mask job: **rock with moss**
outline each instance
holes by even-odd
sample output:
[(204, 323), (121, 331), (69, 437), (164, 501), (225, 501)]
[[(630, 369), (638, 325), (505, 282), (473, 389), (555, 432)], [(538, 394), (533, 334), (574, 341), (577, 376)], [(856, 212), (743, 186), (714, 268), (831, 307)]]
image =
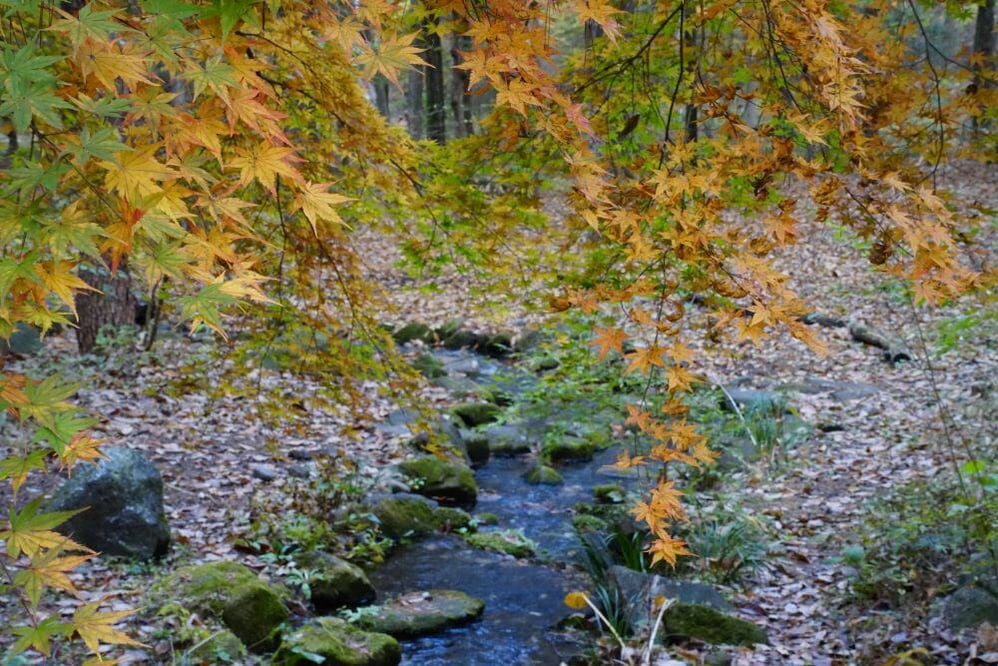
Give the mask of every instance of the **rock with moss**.
[(998, 595), (994, 592), (998, 587), (992, 579), (982, 581), (973, 581), (958, 588), (944, 601), (942, 606), (943, 616), (950, 627), (956, 630), (975, 627), (985, 622), (994, 625), (998, 625)]
[(542, 448), (542, 455), (548, 460), (555, 462), (574, 462), (591, 460), (597, 447), (592, 440), (584, 438), (568, 436), (563, 436), (546, 441)]
[(351, 625), (342, 619), (330, 617), (320, 617), (286, 636), (271, 662), (276, 666), (301, 666), (315, 664), (324, 664), (332, 666), (395, 666), (401, 662), (401, 648), (397, 640), (387, 634), (365, 631)]
[(481, 345), (481, 352), (486, 355), (495, 358), (504, 358), (510, 355), (513, 351), (513, 335), (508, 332), (498, 332), (484, 339)]
[(508, 457), (528, 453), (532, 450), (531, 439), (527, 429), (520, 424), (506, 424), (502, 425), (494, 424), (482, 430), (489, 443), (490, 455), (494, 457)]
[(194, 645), (185, 652), (181, 663), (200, 664), (218, 664), (243, 663), (247, 658), (247, 649), (235, 634), (230, 631), (224, 630), (213, 633), (207, 638)]
[(463, 328), (465, 323), (463, 319), (455, 318), (448, 321), (434, 330), (434, 334), (438, 342), (445, 341)]
[(442, 377), (447, 374), (443, 363), (436, 357), (433, 354), (425, 353), (420, 355), (412, 361), (412, 366), (421, 374), (428, 379), (434, 379)]
[(564, 482), (562, 475), (556, 469), (538, 462), (522, 475), (524, 479), (527, 483), (534, 485), (557, 485)]
[(376, 597), (376, 591), (363, 570), (358, 566), (325, 552), (318, 551), (300, 556), (298, 559), (301, 566), (314, 572), (310, 586), (312, 604), (318, 612), (323, 613), (334, 611), (343, 608), (353, 608), (373, 601)]
[(403, 344), (417, 340), (428, 342), (432, 342), (434, 338), (433, 332), (427, 325), (417, 322), (411, 322), (401, 327), (392, 334), (397, 344)]
[(393, 599), (383, 604), (362, 609), (355, 624), (366, 630), (388, 634), (400, 639), (409, 639), (441, 632), (448, 628), (467, 624), (479, 618), (484, 610), (484, 602), (459, 591), (445, 590), (429, 590), (409, 593)]
[(600, 504), (619, 504), (625, 501), (626, 497), (626, 492), (624, 488), (618, 484), (601, 484), (593, 487), (593, 495), (596, 502)]
[(486, 434), (476, 430), (462, 429), (460, 433), (464, 449), (473, 466), (478, 466), (487, 463), (491, 456), (490, 440)]
[(153, 595), (164, 603), (178, 604), (185, 608), (218, 619), (252, 651), (273, 650), (279, 639), (279, 629), (290, 617), (284, 601), (289, 595), (282, 587), (264, 582), (250, 568), (235, 562), (221, 561), (184, 567), (167, 577), (153, 588)]
[(626, 536), (634, 533), (637, 528), (637, 524), (629, 510), (629, 504), (625, 503), (619, 504), (600, 504), (578, 503), (573, 508), (575, 515), (573, 522), (580, 516), (590, 516), (603, 522), (606, 527), (604, 531), (608, 533), (618, 532)]
[(483, 532), (467, 535), (465, 538), (468, 544), (476, 548), (503, 553), (518, 558), (527, 558), (533, 556), (536, 551), (536, 544), (517, 530), (501, 530), (499, 531)]
[(496, 525), (499, 523), (499, 518), (497, 514), (489, 512), (483, 512), (475, 515), (474, 518), (478, 524), (487, 526)]
[(420, 496), (408, 494), (399, 494), (375, 499), (370, 509), (378, 520), (382, 534), (389, 538), (396, 540), (406, 537), (426, 535), (444, 529), (454, 530), (466, 527), (471, 523), (471, 516), (460, 509), (436, 507), (428, 500)]
[(768, 644), (768, 636), (763, 628), (753, 623), (726, 614), (712, 607), (698, 604), (676, 603), (666, 611), (664, 616), (662, 638), (667, 641), (679, 638), (694, 638), (713, 645), (728, 645), (751, 646), (755, 644)]
[(466, 348), (473, 349), (477, 348), (482, 343), (482, 338), (477, 333), (464, 329), (459, 329), (442, 339), (443, 346), (448, 349), (454, 350)]
[(452, 410), (452, 414), (464, 424), (466, 428), (471, 428), (495, 422), (498, 418), (502, 410), (498, 405), (488, 402), (480, 402), (478, 403), (465, 403), (455, 406)]
[(412, 486), (415, 492), (438, 501), (441, 505), (469, 507), (475, 505), (478, 490), (473, 471), (466, 465), (459, 462), (443, 460), (433, 455), (423, 455), (399, 463), (399, 470), (413, 481)]

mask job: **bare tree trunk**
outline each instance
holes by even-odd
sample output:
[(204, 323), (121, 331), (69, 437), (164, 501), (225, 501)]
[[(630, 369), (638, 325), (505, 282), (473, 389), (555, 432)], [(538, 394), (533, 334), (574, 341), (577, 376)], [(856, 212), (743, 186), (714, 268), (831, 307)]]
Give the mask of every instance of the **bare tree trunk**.
[(378, 76), (373, 83), (375, 91), (376, 105), (382, 116), (391, 121), (390, 114), (390, 99), (389, 92), (390, 82), (382, 76)]
[[(978, 5), (975, 28), (973, 47), (973, 52), (977, 58), (973, 65), (974, 75), (974, 86), (977, 91), (994, 87), (996, 36), (995, 30), (996, 6), (996, 0), (987, 0)], [(973, 127), (974, 131), (990, 126), (988, 119), (982, 120), (975, 116), (973, 120)]]
[(426, 49), (424, 57), (428, 65), (426, 69), (426, 103), (427, 137), (441, 144), (446, 143), (446, 101), (443, 66), (443, 50), (440, 36), (433, 32), (428, 32), (426, 36)]
[(425, 67), (418, 67), (409, 72), (406, 94), (407, 109), (406, 120), (410, 136), (416, 139), (422, 139), (424, 135), (423, 111), (424, 107), (424, 91), (423, 80), (425, 73)]
[(126, 269), (120, 269), (112, 276), (102, 269), (90, 270), (81, 270), (77, 273), (82, 280), (99, 291), (90, 291), (80, 292), (76, 295), (75, 302), (78, 317), (77, 340), (80, 353), (89, 353), (93, 351), (100, 333), (105, 327), (114, 328), (134, 324), (136, 313), (136, 300), (131, 288), (131, 280)]
[(453, 65), (451, 87), (451, 104), (457, 129), (456, 134), (460, 137), (467, 137), (474, 133), (472, 104), (473, 100), (470, 90), (470, 71), (455, 67), (465, 61), (460, 51), (469, 51), (472, 47), (470, 37), (458, 35), (454, 37), (454, 45), (450, 52)]

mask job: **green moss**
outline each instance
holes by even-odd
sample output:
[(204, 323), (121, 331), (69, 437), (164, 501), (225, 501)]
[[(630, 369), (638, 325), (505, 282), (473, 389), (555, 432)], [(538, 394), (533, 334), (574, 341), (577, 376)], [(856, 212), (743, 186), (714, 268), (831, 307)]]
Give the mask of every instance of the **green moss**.
[(403, 326), (394, 333), (393, 336), (397, 344), (402, 344), (416, 340), (420, 340), (430, 342), (433, 340), (433, 334), (429, 327), (424, 324), (417, 322), (413, 322)]
[(484, 602), (459, 591), (443, 590), (431, 590), (424, 592), (415, 592), (404, 595), (380, 606), (364, 608), (357, 621), (357, 625), (366, 630), (388, 634), (397, 638), (412, 638), (437, 633), (447, 628), (466, 624), (480, 617), (484, 608)]
[(251, 651), (258, 652), (270, 651), (277, 647), (280, 639), (280, 627), (289, 619), (289, 613), (278, 595), (265, 584), (254, 584), (245, 587), (231, 599), (222, 612), (222, 621)]
[(589, 439), (567, 436), (545, 442), (542, 448), (542, 455), (548, 460), (555, 462), (586, 461), (591, 460), (596, 448), (595, 443)]
[(606, 484), (593, 487), (593, 496), (597, 503), (604, 504), (618, 504), (623, 502), (626, 497), (626, 492), (624, 488), (617, 484)]
[(517, 558), (524, 558), (531, 557), (536, 552), (536, 544), (517, 530), (504, 530), (492, 532), (481, 532), (464, 537), (468, 544), (476, 548), (504, 553)]
[(431, 455), (424, 455), (404, 461), (399, 465), (399, 469), (410, 478), (419, 482), (414, 489), (418, 493), (435, 499), (444, 504), (464, 506), (474, 505), (478, 490), (472, 470), (464, 464), (443, 460)]
[(749, 646), (759, 643), (768, 644), (768, 636), (763, 628), (753, 623), (730, 616), (710, 607), (696, 604), (677, 603), (667, 610), (664, 617), (666, 636), (679, 636), (696, 638), (708, 643)]
[(471, 428), (491, 423), (497, 420), (501, 412), (501, 408), (495, 404), (487, 402), (479, 403), (465, 403), (455, 406), (452, 410), (452, 414), (462, 422), (466, 427)]
[(563, 477), (558, 471), (549, 466), (537, 463), (523, 475), (524, 480), (533, 485), (557, 485), (563, 483)]
[(435, 508), (425, 501), (417, 499), (401, 497), (381, 499), (371, 510), (378, 519), (382, 533), (389, 538), (397, 540), (407, 536), (415, 536), (435, 532), (443, 528), (457, 529), (468, 526), (472, 518), (462, 510), (450, 508)]
[(247, 652), (243, 644), (236, 635), (229, 631), (220, 631), (201, 641), (185, 653), (181, 663), (201, 664), (200, 663), (214, 664), (243, 663), (247, 656)]
[(447, 374), (444, 366), (441, 361), (431, 354), (421, 354), (412, 362), (412, 366), (421, 374), (428, 379), (433, 379), (443, 377)]
[(353, 627), (342, 619), (321, 616), (311, 623), (288, 635), (274, 656), (272, 663), (276, 666), (295, 666), (319, 663), (335, 666), (394, 666), (401, 661), (401, 647), (395, 639), (385, 634), (369, 632)]
[(477, 520), (478, 524), (487, 526), (492, 525), (497, 525), (499, 521), (498, 514), (487, 512), (475, 514), (475, 520)]

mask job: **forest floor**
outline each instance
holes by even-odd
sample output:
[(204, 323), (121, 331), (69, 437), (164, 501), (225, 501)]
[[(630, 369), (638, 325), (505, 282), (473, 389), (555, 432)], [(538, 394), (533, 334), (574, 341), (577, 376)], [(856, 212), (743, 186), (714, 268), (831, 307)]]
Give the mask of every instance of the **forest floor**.
[[(793, 395), (792, 404), (806, 422), (834, 427), (818, 429), (795, 447), (724, 480), (721, 502), (736, 503), (766, 520), (776, 543), (767, 566), (731, 591), (738, 614), (767, 627), (772, 645), (739, 651), (734, 664), (828, 664), (883, 663), (884, 658), (919, 646), (928, 649), (936, 663), (956, 663), (996, 646), (976, 645), (976, 635), (955, 633), (920, 612), (903, 613), (875, 600), (860, 601), (852, 591), (856, 571), (842, 560), (845, 547), (860, 544), (872, 501), (914, 482), (934, 483), (967, 458), (967, 449), (994, 452), (994, 411), (998, 404), (998, 335), (992, 328), (961, 339), (960, 325), (977, 307), (973, 300), (934, 310), (912, 310), (902, 289), (889, 279), (870, 270), (863, 246), (833, 224), (800, 222), (798, 242), (779, 257), (795, 288), (818, 312), (853, 320), (907, 341), (918, 359), (890, 366), (877, 350), (853, 341), (845, 329), (821, 329), (830, 351), (821, 358), (794, 341), (770, 339), (758, 346), (709, 343), (706, 317), (692, 317), (688, 339), (699, 351), (695, 369), (712, 383), (765, 389), (820, 380), (850, 383), (869, 388), (861, 398), (842, 400), (828, 392)], [(183, 335), (169, 336), (148, 354), (113, 353), (103, 360), (76, 361), (72, 334), (49, 340), (42, 355), (15, 363), (30, 370), (69, 369), (87, 384), (77, 396), (80, 405), (103, 416), (96, 432), (110, 444), (144, 449), (162, 472), (175, 547), (160, 565), (127, 567), (97, 559), (76, 572), (84, 599), (111, 598), (115, 609), (140, 605), (151, 576), (180, 562), (234, 558), (279, 577), (270, 564), (238, 547), (236, 539), (250, 521), (254, 501), (281, 486), (283, 471), (293, 464), (298, 452), (340, 451), (357, 463), (357, 474), (374, 477), (404, 454), (398, 444), (371, 426), (395, 407), (371, 385), (371, 409), (366, 416), (331, 408), (314, 381), (290, 373), (250, 372), (240, 390), (224, 396), (215, 380), (235, 361), (218, 352), (215, 344), (193, 342)], [(421, 293), (394, 264), (398, 251), (374, 235), (360, 238), (370, 273), (385, 285), (395, 304), (394, 324), (415, 320), (437, 324), (464, 315), (472, 326), (521, 328), (545, 318), (512, 308), (498, 322), (486, 312), (477, 313), (466, 276), (445, 279), (438, 294)], [(998, 209), (998, 190), (985, 174), (954, 171), (944, 175), (964, 194), (993, 210)], [(133, 634), (154, 648), (156, 659), (169, 661), (169, 642), (151, 617), (142, 614), (133, 621)], [(278, 427), (264, 410), (276, 394), (292, 406)], [(151, 657), (145, 649), (124, 650), (122, 663), (144, 663)], [(427, 388), (422, 397), (440, 407), (448, 399), (442, 391)], [(46, 490), (29, 482), (25, 496)], [(994, 252), (994, 236), (984, 238), (984, 247)], [(0, 602), (0, 613), (13, 613), (12, 604)]]

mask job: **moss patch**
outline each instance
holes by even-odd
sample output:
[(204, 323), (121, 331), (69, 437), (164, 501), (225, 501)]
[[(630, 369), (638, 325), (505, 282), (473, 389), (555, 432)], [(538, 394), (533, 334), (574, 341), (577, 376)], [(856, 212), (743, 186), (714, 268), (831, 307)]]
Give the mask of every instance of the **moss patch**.
[(494, 551), (510, 555), (517, 558), (527, 558), (534, 555), (537, 545), (517, 530), (502, 530), (502, 531), (484, 532), (468, 535), (465, 538), (468, 544), (476, 548)]
[(766, 631), (756, 624), (727, 615), (713, 608), (697, 604), (678, 603), (667, 610), (664, 617), (665, 636), (693, 637), (708, 643), (749, 646), (759, 643), (765, 644), (769, 642)]
[(311, 623), (288, 635), (274, 656), (272, 663), (277, 666), (294, 666), (319, 663), (340, 666), (396, 666), (401, 660), (401, 648), (395, 639), (385, 634), (369, 632), (353, 627), (343, 620), (330, 617), (320, 617)]

